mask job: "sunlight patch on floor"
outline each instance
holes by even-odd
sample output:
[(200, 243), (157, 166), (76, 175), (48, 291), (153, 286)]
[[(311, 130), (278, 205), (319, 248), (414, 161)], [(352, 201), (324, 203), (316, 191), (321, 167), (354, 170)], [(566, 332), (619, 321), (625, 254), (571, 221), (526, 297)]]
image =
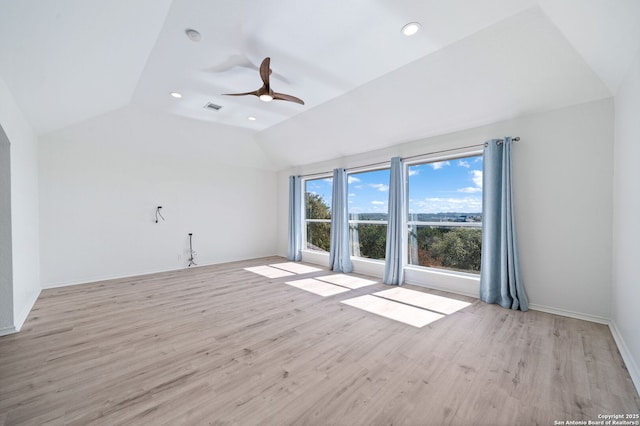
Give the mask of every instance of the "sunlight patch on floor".
[(371, 295), (362, 296), (342, 301), (341, 303), (400, 322), (419, 328), (444, 317), (444, 315), (385, 299)]
[[(387, 318), (420, 328), (471, 305), (471, 303), (451, 298), (399, 287), (395, 287), (365, 295), (345, 300), (341, 303)], [(378, 282), (346, 274), (331, 274), (312, 278), (307, 278), (284, 282), (288, 285), (323, 297), (332, 296), (379, 283)], [(243, 268), (246, 270), (270, 278), (292, 277), (297, 275), (318, 272), (322, 269), (294, 262), (279, 263)]]
[(353, 276), (342, 274), (333, 274), (335, 275), (330, 275), (318, 277), (314, 277), (318, 280), (324, 281), (330, 283), (339, 285), (351, 289), (355, 289), (371, 285), (376, 284), (376, 281), (369, 280)]
[(243, 268), (247, 271), (255, 273), (263, 276), (269, 278), (276, 278), (296, 275), (290, 272), (268, 266), (258, 266), (254, 267)]
[(289, 285), (312, 293), (325, 297), (349, 291), (349, 289), (344, 287), (339, 286), (316, 280), (316, 279), (310, 278), (287, 282), (284, 283)]
[(321, 269), (293, 262), (285, 262), (283, 263), (272, 264), (268, 266), (273, 267), (297, 274), (303, 274), (321, 271)]
[(471, 305), (470, 303), (450, 298), (398, 287), (374, 293), (374, 295), (399, 302), (444, 314), (451, 314)]

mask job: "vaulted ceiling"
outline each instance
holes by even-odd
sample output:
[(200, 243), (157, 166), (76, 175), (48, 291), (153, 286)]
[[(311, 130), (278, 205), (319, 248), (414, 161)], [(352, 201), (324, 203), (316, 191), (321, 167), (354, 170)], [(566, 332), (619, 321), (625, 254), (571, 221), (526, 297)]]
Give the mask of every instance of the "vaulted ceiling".
[[(295, 0), (121, 0), (115, 1), (81, 0), (1, 0), (0, 5), (0, 74), (38, 135), (43, 135), (118, 109), (130, 107), (161, 116), (171, 114), (210, 124), (213, 133), (223, 125), (249, 129), (277, 168), (328, 159), (514, 117), (613, 96), (640, 47), (640, 2), (634, 0), (327, 0), (314, 2)], [(265, 103), (253, 96), (231, 97), (222, 94), (255, 90), (262, 85), (257, 69), (264, 57), (271, 57), (273, 89), (305, 99), (305, 105), (281, 101)], [(421, 23), (421, 31), (409, 38), (400, 33), (401, 26), (413, 20)], [(200, 41), (190, 40), (184, 32), (191, 27), (201, 33)], [(203, 108), (209, 101), (222, 107), (218, 112)], [(170, 96), (172, 91), (184, 95), (179, 100)]]

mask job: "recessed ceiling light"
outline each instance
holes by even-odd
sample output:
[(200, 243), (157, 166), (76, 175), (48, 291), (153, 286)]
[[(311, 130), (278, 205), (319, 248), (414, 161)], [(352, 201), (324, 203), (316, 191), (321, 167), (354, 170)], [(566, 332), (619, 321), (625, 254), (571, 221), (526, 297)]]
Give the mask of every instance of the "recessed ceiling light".
[(250, 116), (246, 118), (250, 121), (256, 121), (256, 117), (252, 116)]
[(405, 36), (409, 36), (413, 35), (418, 32), (421, 26), (418, 22), (411, 22), (402, 27), (402, 32)]
[(188, 38), (191, 40), (196, 42), (201, 40), (201, 34), (197, 31), (193, 29), (186, 29), (185, 32)]
[(273, 97), (271, 95), (267, 94), (262, 94), (264, 95), (260, 95), (259, 99), (265, 102), (269, 102), (273, 100)]
[(182, 94), (177, 92), (171, 92), (170, 95), (175, 98), (182, 98)]

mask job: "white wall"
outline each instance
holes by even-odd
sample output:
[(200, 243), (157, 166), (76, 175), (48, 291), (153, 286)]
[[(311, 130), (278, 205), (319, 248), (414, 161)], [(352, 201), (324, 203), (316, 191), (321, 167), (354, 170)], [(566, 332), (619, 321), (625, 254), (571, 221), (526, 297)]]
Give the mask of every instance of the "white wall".
[[(12, 288), (10, 294), (7, 288), (0, 290), (0, 298), (12, 300), (13, 312), (7, 316), (5, 303), (0, 306), (3, 311), (0, 329), (0, 335), (4, 330), (15, 331), (20, 329), (40, 291), (39, 257), (38, 206), (38, 180), (37, 139), (29, 124), (15, 101), (11, 92), (0, 77), (0, 123), (10, 143), (11, 179), (11, 202)], [(7, 319), (11, 317), (11, 329), (7, 329)]]
[(638, 216), (640, 209), (640, 56), (638, 55), (628, 75), (621, 86), (615, 99), (616, 118), (615, 123), (613, 227), (613, 263), (612, 330), (627, 366), (640, 393), (640, 284), (638, 262), (640, 258), (640, 221)]
[[(613, 105), (612, 100), (603, 100), (498, 123), (469, 130), (398, 145), (394, 147), (283, 171), (278, 174), (279, 206), (278, 214), (279, 232), (278, 253), (286, 255), (287, 233), (287, 175), (329, 171), (336, 167), (354, 167), (386, 160), (397, 155), (403, 157), (481, 143), (488, 139), (509, 135), (522, 137), (514, 148), (514, 192), (521, 263), (522, 277), (533, 308), (604, 322), (610, 317), (612, 197)], [(468, 278), (461, 280), (425, 275), (418, 280), (412, 270), (411, 276), (414, 282), (469, 294), (472, 283)]]
[(11, 205), (10, 144), (8, 138), (0, 124), (0, 335), (4, 334), (3, 332), (13, 331), (13, 277), (12, 268)]
[[(41, 273), (44, 287), (91, 281), (182, 268), (188, 265), (188, 233), (193, 233), (194, 250), (198, 253), (196, 263), (203, 265), (270, 255), (275, 253), (275, 172), (270, 171), (264, 155), (251, 137), (251, 131), (200, 122), (174, 116), (158, 116), (130, 108), (125, 108), (44, 136), (40, 144), (41, 201), (40, 208), (41, 238)], [(163, 206), (162, 213), (166, 220), (155, 223), (155, 206)]]

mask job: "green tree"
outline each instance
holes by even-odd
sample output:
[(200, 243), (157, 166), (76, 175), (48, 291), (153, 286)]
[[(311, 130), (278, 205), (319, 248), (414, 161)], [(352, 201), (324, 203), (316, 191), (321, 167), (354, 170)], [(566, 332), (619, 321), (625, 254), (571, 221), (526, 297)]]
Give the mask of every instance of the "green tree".
[(442, 237), (443, 233), (446, 232), (445, 228), (426, 226), (424, 227), (418, 227), (415, 233), (415, 240), (417, 244), (418, 264), (423, 266), (436, 267), (443, 267), (442, 262), (432, 251), (433, 243)]
[(305, 194), (306, 218), (309, 219), (331, 219), (331, 212), (330, 208), (328, 204), (321, 195), (307, 192)]
[(358, 234), (360, 249), (360, 256), (373, 259), (385, 259), (386, 247), (386, 241), (387, 227), (383, 225), (369, 224), (358, 224)]
[[(330, 251), (330, 223), (322, 222), (311, 222), (307, 224), (307, 243), (309, 248), (326, 251)], [(305, 199), (306, 219), (331, 219), (331, 210), (327, 202), (323, 199), (321, 195), (305, 192)]]
[(471, 271), (480, 271), (481, 247), (481, 230), (469, 228), (455, 228), (434, 239), (430, 249), (431, 254), (442, 262), (442, 266), (460, 270)]

